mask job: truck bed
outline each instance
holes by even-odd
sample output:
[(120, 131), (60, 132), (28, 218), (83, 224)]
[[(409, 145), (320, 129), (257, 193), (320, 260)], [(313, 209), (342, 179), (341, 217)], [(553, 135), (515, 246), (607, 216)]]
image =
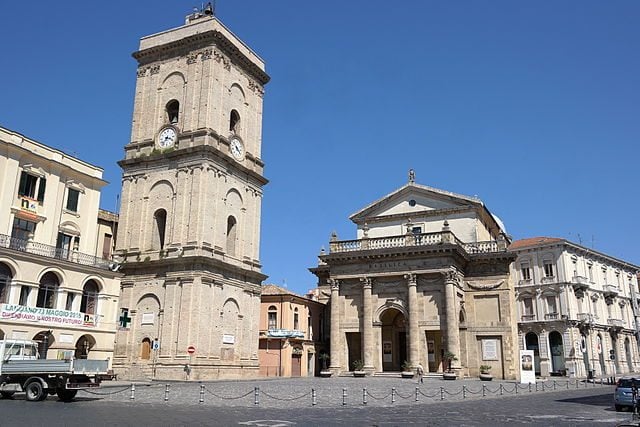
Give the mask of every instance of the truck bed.
[(89, 375), (106, 374), (108, 370), (108, 361), (104, 360), (87, 360), (85, 359), (71, 360), (36, 359), (38, 360), (15, 360), (3, 361), (0, 367), (0, 374), (6, 375), (13, 374), (83, 374)]

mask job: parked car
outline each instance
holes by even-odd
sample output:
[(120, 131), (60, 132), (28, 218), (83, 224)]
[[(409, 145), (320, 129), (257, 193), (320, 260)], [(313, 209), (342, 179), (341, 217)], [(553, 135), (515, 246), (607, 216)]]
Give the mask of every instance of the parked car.
[(633, 399), (634, 397), (634, 389), (635, 387), (636, 402), (640, 396), (638, 396), (638, 389), (640, 389), (640, 377), (623, 377), (617, 380), (614, 396), (614, 403), (616, 411), (620, 411), (625, 407), (626, 407), (632, 410), (634, 405)]

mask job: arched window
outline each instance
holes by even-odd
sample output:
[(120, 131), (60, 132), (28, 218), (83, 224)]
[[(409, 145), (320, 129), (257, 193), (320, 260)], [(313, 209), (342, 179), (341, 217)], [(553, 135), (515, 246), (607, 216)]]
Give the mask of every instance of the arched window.
[(154, 228), (153, 245), (153, 249), (157, 249), (162, 250), (165, 244), (165, 238), (166, 222), (167, 214), (164, 209), (158, 209), (154, 214)]
[(268, 329), (270, 330), (277, 329), (277, 308), (273, 305), (268, 308)]
[(9, 287), (11, 283), (12, 279), (12, 272), (6, 264), (0, 263), (0, 303), (3, 303), (7, 302), (8, 295), (9, 291)]
[(82, 296), (80, 311), (86, 314), (96, 314), (97, 303), (98, 299), (99, 288), (97, 284), (94, 280), (89, 280), (84, 286)]
[(294, 310), (294, 315), (293, 324), (294, 322), (293, 329), (295, 330), (299, 330), (299, 314), (297, 306)]
[(167, 119), (169, 123), (174, 124), (178, 123), (179, 117), (179, 107), (180, 109), (179, 102), (176, 100), (172, 100), (167, 103), (166, 108)]
[(227, 223), (227, 240), (226, 244), (227, 254), (234, 256), (236, 252), (237, 227), (237, 223), (235, 218), (229, 215)]
[(43, 308), (55, 308), (56, 292), (59, 286), (59, 280), (56, 274), (52, 272), (48, 272), (44, 274), (40, 280), (36, 306)]
[(240, 116), (238, 112), (234, 109), (230, 112), (229, 126), (229, 130), (234, 133), (238, 134), (240, 130)]
[(142, 341), (141, 345), (141, 349), (140, 358), (145, 360), (149, 360), (150, 359), (151, 351), (151, 342), (149, 338), (144, 338)]

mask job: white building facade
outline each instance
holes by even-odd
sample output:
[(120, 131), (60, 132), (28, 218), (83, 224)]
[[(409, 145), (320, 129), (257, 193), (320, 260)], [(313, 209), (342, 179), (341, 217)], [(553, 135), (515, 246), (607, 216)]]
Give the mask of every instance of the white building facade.
[(517, 254), (517, 259), (512, 265), (512, 275), (515, 281), (518, 312), (520, 348), (534, 350), (536, 373), (541, 376), (564, 375), (583, 377), (596, 376), (613, 376), (640, 370), (637, 334), (637, 299), (638, 281), (637, 274), (639, 267), (563, 239), (542, 237), (537, 237), (515, 241), (509, 249)]
[(103, 359), (112, 358), (115, 332), (119, 289), (119, 274), (113, 271), (109, 260), (102, 258), (103, 248), (98, 249), (98, 214), (101, 188), (107, 183), (102, 179), (102, 169), (75, 158), (10, 130), (0, 127), (0, 270), (0, 338), (35, 339), (41, 343), (41, 350), (50, 358), (74, 356), (80, 358)]

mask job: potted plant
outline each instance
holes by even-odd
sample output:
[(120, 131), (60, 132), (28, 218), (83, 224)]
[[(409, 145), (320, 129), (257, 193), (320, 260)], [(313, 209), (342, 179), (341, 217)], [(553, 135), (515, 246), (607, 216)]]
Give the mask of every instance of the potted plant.
[(480, 371), (479, 377), (481, 381), (491, 381), (493, 377), (490, 372), (492, 366), (488, 365), (482, 365), (479, 367)]
[(329, 377), (333, 374), (332, 373), (327, 367), (327, 363), (330, 357), (328, 353), (324, 352), (321, 352), (318, 356), (319, 360), (323, 361), (322, 362), (322, 369), (320, 372), (320, 376), (323, 377)]
[(358, 359), (354, 361), (353, 361), (352, 365), (353, 369), (353, 373), (354, 377), (364, 377), (366, 373), (363, 369), (364, 367), (364, 363), (362, 360)]
[(402, 364), (402, 370), (401, 374), (402, 378), (413, 378), (414, 374), (411, 365), (406, 359)]
[(443, 374), (443, 379), (448, 380), (454, 380), (457, 378), (457, 374), (452, 370), (452, 363), (454, 360), (458, 360), (455, 354), (449, 351), (445, 351), (443, 355), (443, 361), (446, 367), (446, 369)]

